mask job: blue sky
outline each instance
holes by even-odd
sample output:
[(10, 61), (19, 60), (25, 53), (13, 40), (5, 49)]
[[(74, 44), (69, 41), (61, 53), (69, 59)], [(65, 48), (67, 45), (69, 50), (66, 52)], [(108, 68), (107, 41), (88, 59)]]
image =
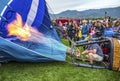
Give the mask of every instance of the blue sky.
[(89, 9), (93, 9), (108, 8), (116, 7), (120, 6), (120, 0), (46, 0), (46, 1), (51, 8), (54, 13), (59, 13), (66, 10), (76, 10), (81, 11)]

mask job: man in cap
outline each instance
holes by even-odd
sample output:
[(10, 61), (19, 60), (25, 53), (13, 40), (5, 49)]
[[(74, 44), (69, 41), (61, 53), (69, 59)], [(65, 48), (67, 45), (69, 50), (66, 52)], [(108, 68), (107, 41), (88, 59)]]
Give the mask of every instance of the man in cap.
[[(88, 45), (88, 47), (84, 52), (83, 50), (82, 55), (84, 54), (88, 54), (86, 56), (90, 62), (90, 64), (93, 64), (93, 60), (98, 61), (102, 61), (103, 59), (103, 53), (101, 47), (96, 43)], [(91, 38), (87, 41), (90, 43), (94, 41), (94, 40), (95, 39)]]

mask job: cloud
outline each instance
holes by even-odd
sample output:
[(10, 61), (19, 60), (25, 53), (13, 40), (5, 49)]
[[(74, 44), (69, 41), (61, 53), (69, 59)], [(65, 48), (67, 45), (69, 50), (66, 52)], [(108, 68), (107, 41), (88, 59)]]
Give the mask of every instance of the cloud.
[(53, 11), (55, 13), (59, 13), (66, 10), (76, 10), (80, 11), (89, 9), (93, 9), (106, 8), (115, 7), (120, 6), (120, 1), (118, 0), (46, 0), (46, 1)]
[(111, 0), (96, 0), (96, 1), (89, 3), (87, 3), (83, 5), (75, 7), (73, 9), (81, 11), (84, 10), (91, 9), (95, 9), (106, 8), (115, 7), (120, 5), (120, 1), (115, 0), (114, 2)]

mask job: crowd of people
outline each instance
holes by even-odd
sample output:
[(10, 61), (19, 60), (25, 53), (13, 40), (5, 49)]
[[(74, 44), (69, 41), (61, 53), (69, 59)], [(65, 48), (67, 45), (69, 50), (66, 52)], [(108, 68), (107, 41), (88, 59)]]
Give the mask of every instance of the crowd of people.
[(60, 22), (57, 24), (58, 23), (54, 23), (55, 27), (56, 25), (57, 31), (60, 37), (62, 36), (67, 37), (67, 36), (71, 39), (75, 41), (83, 40), (87, 40), (88, 38), (92, 38), (96, 37), (105, 36), (111, 37), (115, 35), (116, 33), (120, 33), (120, 19), (118, 19), (115, 21), (114, 22), (110, 20), (104, 21), (106, 20), (100, 20), (92, 21), (94, 20), (89, 20), (83, 19), (85, 20), (80, 20), (80, 22), (76, 21), (71, 22), (67, 22), (63, 25), (64, 24)]

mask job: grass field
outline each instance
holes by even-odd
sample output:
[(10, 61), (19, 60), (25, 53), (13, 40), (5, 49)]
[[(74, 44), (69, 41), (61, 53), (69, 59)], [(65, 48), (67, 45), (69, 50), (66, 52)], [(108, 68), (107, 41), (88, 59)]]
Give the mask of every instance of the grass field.
[[(77, 67), (72, 65), (65, 62), (57, 62), (41, 63), (20, 63), (14, 62), (11, 62), (3, 64), (0, 68), (0, 81), (120, 81), (120, 72), (117, 72), (105, 69), (95, 69), (89, 68)], [(65, 40), (63, 40), (63, 43), (67, 45), (68, 45), (68, 42)]]

